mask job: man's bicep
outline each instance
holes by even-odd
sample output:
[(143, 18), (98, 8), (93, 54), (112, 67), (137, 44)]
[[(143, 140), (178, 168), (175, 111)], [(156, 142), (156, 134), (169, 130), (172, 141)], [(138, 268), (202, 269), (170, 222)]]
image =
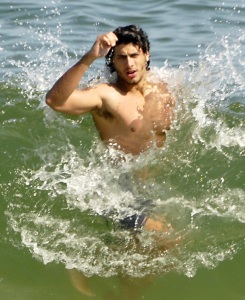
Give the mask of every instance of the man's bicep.
[(93, 110), (101, 107), (102, 103), (102, 102), (99, 95), (95, 90), (87, 89), (85, 90), (74, 90), (73, 92), (65, 102), (62, 106), (54, 108), (58, 111), (73, 115), (80, 115)]
[(102, 104), (102, 101), (98, 90), (94, 88), (94, 89), (76, 90), (74, 92), (73, 97), (73, 101), (74, 109), (77, 113), (78, 114), (82, 114), (91, 111), (95, 109), (101, 108)]

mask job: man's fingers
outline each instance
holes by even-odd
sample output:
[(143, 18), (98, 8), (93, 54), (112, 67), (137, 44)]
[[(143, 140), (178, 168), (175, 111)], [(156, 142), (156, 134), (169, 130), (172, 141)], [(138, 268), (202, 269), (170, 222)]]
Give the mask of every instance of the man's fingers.
[(111, 47), (112, 46), (111, 43), (110, 39), (106, 36), (104, 36), (102, 40), (104, 42), (105, 42), (107, 46)]
[(118, 39), (116, 35), (112, 32), (107, 32), (109, 33), (103, 34), (98, 36), (92, 48), (91, 47), (91, 52), (93, 53), (96, 58), (98, 58), (106, 55), (110, 49), (111, 48), (115, 46)]
[(116, 35), (112, 32), (109, 32), (107, 35), (111, 42), (111, 46), (114, 47), (115, 46), (118, 39)]
[(105, 42), (106, 42), (107, 46), (112, 47), (114, 47), (116, 44), (117, 40), (118, 40), (116, 35), (112, 32), (110, 32), (104, 35), (101, 35), (99, 39)]

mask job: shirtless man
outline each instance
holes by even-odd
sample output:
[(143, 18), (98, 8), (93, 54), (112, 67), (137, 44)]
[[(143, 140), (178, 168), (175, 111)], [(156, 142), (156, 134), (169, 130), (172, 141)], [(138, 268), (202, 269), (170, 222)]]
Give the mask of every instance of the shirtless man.
[[(126, 153), (137, 155), (153, 146), (162, 147), (166, 137), (166, 130), (169, 130), (173, 117), (173, 111), (174, 101), (169, 92), (166, 83), (155, 84), (149, 80), (150, 46), (146, 33), (140, 28), (133, 25), (123, 27), (119, 27), (115, 31), (104, 34), (98, 36), (92, 48), (56, 82), (46, 96), (46, 103), (52, 108), (57, 111), (73, 115), (80, 115), (88, 112), (92, 114), (97, 129), (103, 141), (107, 144)], [(105, 83), (92, 87), (81, 90), (76, 89), (79, 83), (90, 66), (95, 60), (102, 57), (106, 57), (106, 64), (112, 72), (116, 72), (117, 78), (114, 83)], [(133, 227), (136, 223), (141, 227), (147, 230), (162, 231), (167, 231), (168, 227), (162, 223), (151, 218), (142, 216), (135, 216), (127, 222), (133, 223)]]

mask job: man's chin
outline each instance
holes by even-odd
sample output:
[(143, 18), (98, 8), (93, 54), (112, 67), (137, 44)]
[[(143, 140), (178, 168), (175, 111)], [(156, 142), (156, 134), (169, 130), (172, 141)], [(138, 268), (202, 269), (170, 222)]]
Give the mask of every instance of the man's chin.
[(138, 84), (141, 80), (141, 79), (137, 77), (137, 76), (133, 78), (125, 77), (124, 76), (122, 77), (119, 76), (121, 82), (126, 84), (131, 85), (133, 86)]
[(140, 82), (139, 78), (135, 77), (133, 78), (129, 78), (128, 77), (127, 82), (132, 85), (136, 85)]

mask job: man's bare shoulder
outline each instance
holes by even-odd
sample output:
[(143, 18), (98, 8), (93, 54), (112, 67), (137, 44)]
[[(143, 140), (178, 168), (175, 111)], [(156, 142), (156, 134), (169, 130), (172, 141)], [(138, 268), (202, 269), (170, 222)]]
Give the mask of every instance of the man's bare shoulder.
[(111, 93), (118, 93), (118, 92), (114, 84), (106, 83), (99, 83), (99, 84), (92, 86), (91, 86), (86, 89), (93, 90), (97, 93), (103, 98), (106, 97), (106, 98), (110, 96)]
[(168, 84), (164, 82), (160, 82), (148, 81), (146, 88), (146, 94), (150, 93), (163, 94), (170, 94), (168, 87)]
[(90, 88), (103, 89), (115, 89), (115, 84), (111, 83), (103, 82), (101, 83), (99, 83), (93, 86), (90, 86)]
[(111, 100), (112, 99), (116, 100), (121, 94), (119, 90), (116, 86), (115, 84), (109, 83), (101, 83), (95, 87), (96, 90), (103, 102), (107, 102)]
[(169, 91), (168, 84), (166, 82), (162, 81), (158, 82), (155, 83), (153, 81), (151, 84), (156, 88), (157, 88), (159, 92), (164, 93), (169, 93)]
[(149, 84), (147, 94), (154, 94), (158, 100), (162, 100), (166, 103), (172, 107), (175, 105), (175, 98), (170, 91), (169, 88), (168, 84), (166, 82), (162, 81), (154, 82), (154, 81), (152, 82), (148, 82)]
[(120, 93), (114, 84), (108, 83), (101, 83), (93, 87), (95, 89), (96, 93), (98, 93), (102, 103), (101, 107), (100, 107), (93, 111), (94, 116), (97, 115), (105, 117), (112, 113), (116, 108), (116, 106), (120, 98)]

